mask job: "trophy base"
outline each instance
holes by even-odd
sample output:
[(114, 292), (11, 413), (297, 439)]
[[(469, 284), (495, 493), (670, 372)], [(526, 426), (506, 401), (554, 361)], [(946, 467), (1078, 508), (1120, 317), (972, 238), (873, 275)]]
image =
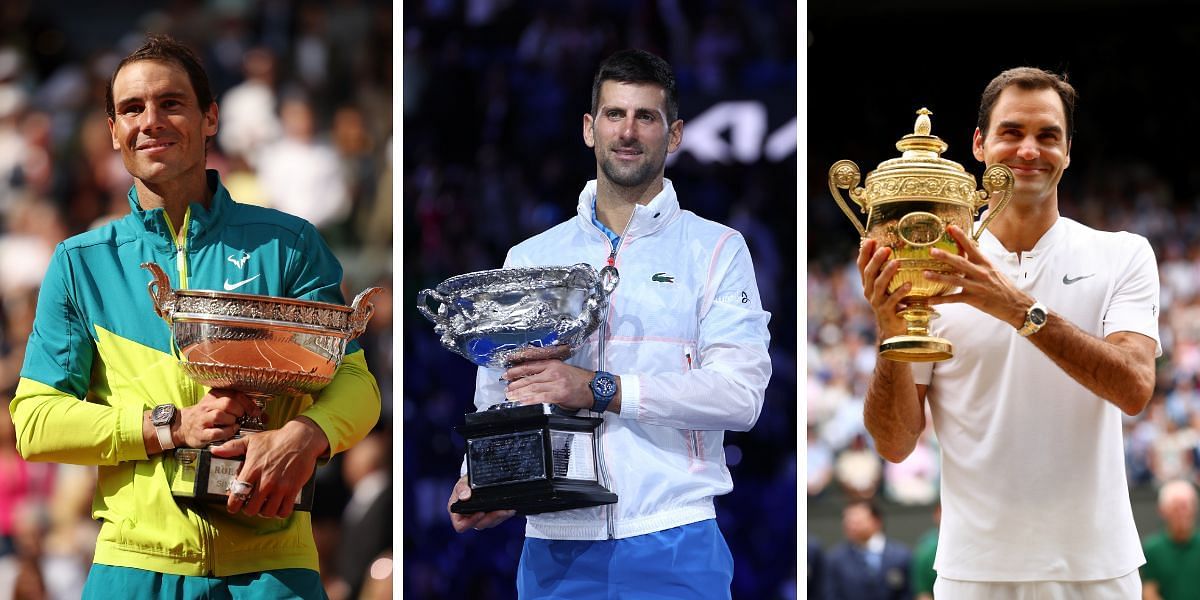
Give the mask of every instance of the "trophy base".
[[(226, 458), (214, 456), (210, 448), (177, 448), (174, 452), (174, 461), (167, 462), (172, 493), (175, 497), (222, 505), (227, 503), (229, 486), (236, 476), (244, 462), (244, 457)], [(313, 503), (315, 488), (315, 471), (296, 497), (294, 510), (311, 512)]]
[(601, 484), (597, 440), (602, 418), (562, 414), (549, 404), (510, 406), (468, 414), (463, 425), (457, 429), (466, 438), (467, 476), (472, 492), (471, 499), (454, 503), (450, 509), (457, 513), (487, 512), (497, 510), (514, 510), (522, 514), (534, 514), (616, 503), (618, 497)]
[(880, 356), (887, 359), (900, 362), (932, 362), (946, 360), (953, 356), (953, 346), (948, 340), (931, 336), (901, 335), (888, 338), (881, 343), (879, 347)]
[(471, 499), (456, 501), (450, 508), (452, 512), (463, 514), (501, 510), (514, 510), (518, 513), (526, 515), (611, 504), (617, 502), (617, 495), (608, 491), (595, 482), (535, 482), (473, 490)]

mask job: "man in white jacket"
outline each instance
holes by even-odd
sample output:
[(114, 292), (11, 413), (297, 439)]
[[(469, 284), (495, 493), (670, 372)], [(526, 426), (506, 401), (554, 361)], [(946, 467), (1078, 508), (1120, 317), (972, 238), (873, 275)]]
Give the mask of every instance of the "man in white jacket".
[[(583, 139), (596, 155), (598, 177), (583, 188), (575, 217), (512, 248), (505, 267), (585, 263), (615, 267), (621, 277), (599, 331), (567, 361), (547, 360), (523, 363), (503, 371), (480, 368), (475, 403), (480, 410), (499, 402), (546, 403), (591, 411), (605, 420), (599, 430), (601, 480), (619, 499), (616, 504), (529, 516), (517, 580), (521, 598), (575, 598), (646, 597), (729, 598), (733, 559), (716, 524), (713, 497), (733, 489), (722, 445), (724, 430), (748, 431), (759, 417), (770, 373), (768, 314), (762, 309), (748, 247), (739, 232), (681, 209), (672, 182), (664, 177), (666, 155), (678, 148), (683, 135), (673, 72), (664, 60), (641, 50), (624, 50), (603, 62), (594, 78), (591, 113), (583, 115)], [(450, 516), (456, 531), (490, 528), (513, 515), (512, 510)], [(457, 482), (448, 504), (471, 497), (465, 476)]]

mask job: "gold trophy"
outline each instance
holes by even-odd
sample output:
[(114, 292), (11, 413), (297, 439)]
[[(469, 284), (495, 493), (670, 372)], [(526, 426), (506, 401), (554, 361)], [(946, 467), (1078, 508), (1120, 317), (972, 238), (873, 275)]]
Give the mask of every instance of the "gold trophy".
[[(977, 190), (974, 177), (959, 164), (940, 156), (949, 146), (931, 133), (930, 110), (919, 109), (913, 133), (905, 136), (895, 144), (903, 156), (885, 161), (867, 175), (865, 187), (856, 187), (861, 178), (859, 167), (852, 161), (842, 160), (833, 164), (829, 172), (829, 186), (835, 200), (863, 236), (893, 249), (890, 260), (901, 260), (898, 272), (889, 284), (888, 291), (893, 292), (906, 282), (912, 283), (900, 315), (906, 321), (907, 333), (883, 340), (879, 349), (881, 357), (902, 362), (928, 362), (944, 360), (954, 356), (951, 341), (929, 334), (929, 321), (939, 315), (929, 304), (929, 297), (950, 293), (957, 286), (925, 279), (922, 271), (955, 272), (930, 256), (930, 249), (935, 247), (953, 254), (961, 254), (956, 243), (945, 230), (952, 224), (970, 233), (977, 211), (991, 201), (996, 204), (970, 238), (975, 242), (993, 219), (1008, 205), (1014, 183), (1012, 171), (1003, 164), (992, 164), (985, 169), (982, 179), (983, 190)], [(867, 216), (865, 228), (839, 193), (839, 188), (848, 190), (850, 197)]]

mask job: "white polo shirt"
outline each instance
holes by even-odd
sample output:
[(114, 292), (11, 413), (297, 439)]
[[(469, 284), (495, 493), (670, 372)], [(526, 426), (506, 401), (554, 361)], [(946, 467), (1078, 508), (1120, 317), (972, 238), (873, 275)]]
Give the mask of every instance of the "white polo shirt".
[[(1078, 581), (1114, 578), (1128, 574), (1145, 562), (1133, 520), (1125, 474), (1120, 410), (1077, 383), (1012, 327), (963, 303), (937, 306), (941, 317), (933, 321), (932, 332), (953, 342), (954, 357), (948, 361), (912, 365), (915, 382), (930, 385), (927, 398), (942, 451), (942, 518), (935, 568), (940, 576), (968, 581)], [(980, 246), (990, 261), (1021, 289), (1087, 333), (1100, 338), (1119, 331), (1137, 332), (1156, 340), (1156, 355), (1161, 354), (1158, 331), (1159, 287), (1157, 265), (1148, 240), (1135, 234), (1098, 231), (1061, 216), (1032, 249), (1021, 256), (1007, 251), (989, 231), (981, 235)]]

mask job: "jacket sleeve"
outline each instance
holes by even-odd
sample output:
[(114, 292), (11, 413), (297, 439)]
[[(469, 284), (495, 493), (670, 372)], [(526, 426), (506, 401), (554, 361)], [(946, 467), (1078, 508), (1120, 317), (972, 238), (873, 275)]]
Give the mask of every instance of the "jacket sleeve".
[(762, 309), (749, 250), (740, 234), (732, 233), (722, 238), (714, 252), (708, 280), (701, 305), (696, 366), (684, 373), (636, 374), (619, 373), (621, 380), (621, 417), (649, 424), (683, 429), (748, 431), (759, 418), (772, 368), (768, 352), (769, 334), (767, 326), (771, 314)]
[(137, 407), (116, 408), (86, 401), (96, 349), (89, 327), (76, 308), (66, 274), (70, 268), (64, 248), (60, 243), (54, 255), (39, 293), (33, 327), (27, 342), (25, 359), (17, 389), (9, 408), (15, 428), (17, 450), (25, 460), (90, 465), (114, 465), (121, 461), (145, 459), (146, 455), (142, 432), (142, 411)]
[(378, 420), (381, 409), (381, 395), (376, 380), (367, 367), (363, 350), (358, 350), (344, 358), (330, 383), (316, 396), (313, 404), (301, 413), (315, 422), (326, 435), (330, 446), (330, 457), (347, 449), (363, 439), (371, 430)]
[[(313, 398), (315, 403), (301, 413), (315, 422), (325, 434), (330, 446), (330, 457), (351, 447), (366, 436), (378, 420), (381, 410), (381, 395), (376, 380), (367, 367), (365, 354), (356, 341), (352, 340), (347, 344), (346, 355), (329, 385)], [(341, 304), (346, 304), (340, 288), (343, 272), (342, 267), (314, 227), (306, 223), (299, 240), (299, 248), (290, 258), (287, 268), (289, 286), (288, 295), (292, 297)]]

